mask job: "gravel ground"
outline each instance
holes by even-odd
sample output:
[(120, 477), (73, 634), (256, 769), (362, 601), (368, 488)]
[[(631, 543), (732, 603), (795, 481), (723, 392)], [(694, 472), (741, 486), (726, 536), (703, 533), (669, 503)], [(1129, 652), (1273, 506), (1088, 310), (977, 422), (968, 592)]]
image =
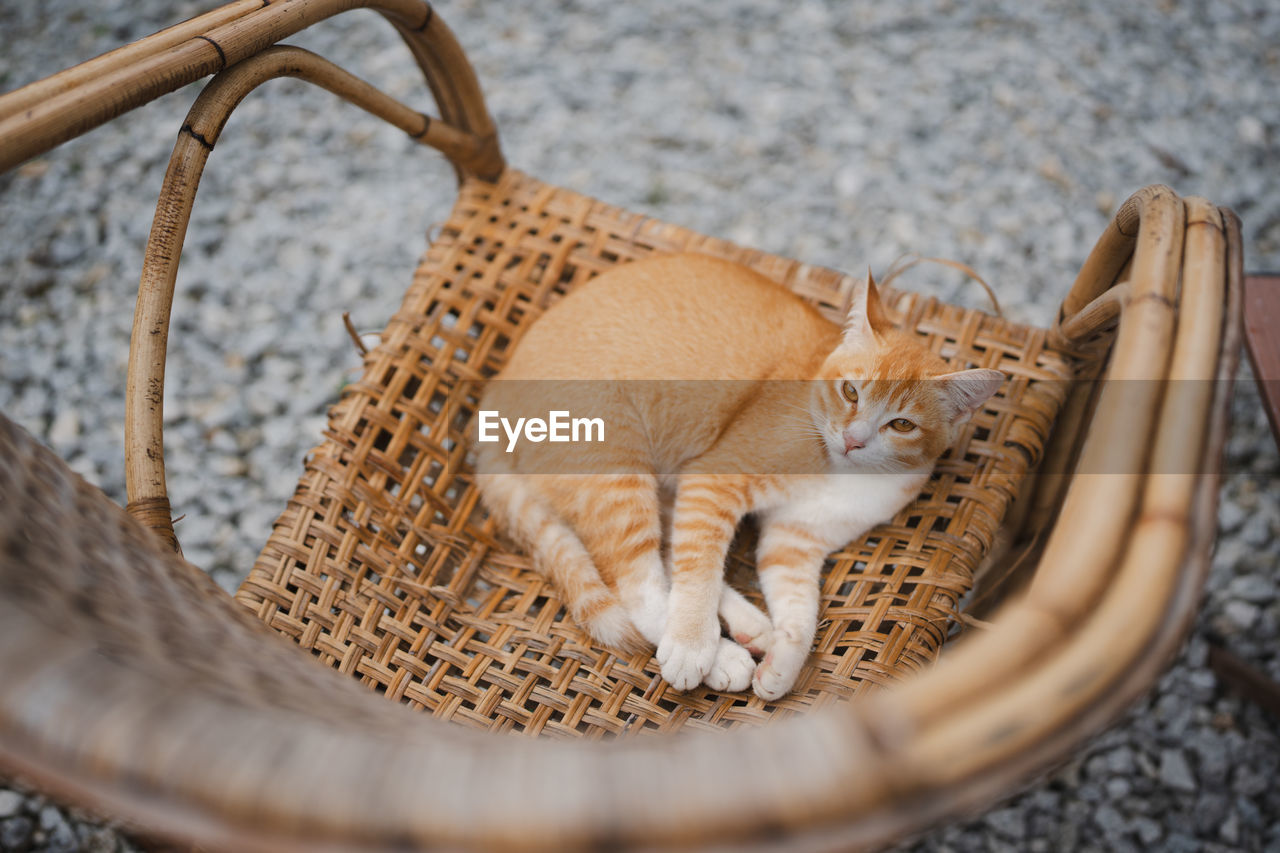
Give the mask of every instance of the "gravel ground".
[[(1248, 269), (1280, 269), (1280, 98), (1280, 9), (1268, 0), (1047, 4), (921, 0), (888, 4), (823, 2), (480, 2), (447, 0), (437, 6), (475, 62), (512, 164), (546, 180), (710, 233), (829, 266), (882, 271), (904, 251), (953, 258), (974, 266), (996, 287), (1009, 316), (1045, 325), (1112, 211), (1132, 190), (1155, 181), (1232, 206), (1245, 220)], [(250, 97), (231, 122), (207, 172), (183, 257), (169, 358), (165, 437), (171, 493), (186, 554), (229, 590), (243, 577), (319, 435), (325, 410), (360, 364), (341, 326), (346, 310), (360, 329), (380, 329), (397, 304), (430, 225), (446, 216), (454, 182), (441, 157), (295, 81), (276, 81)], [(1226, 461), (1218, 546), (1202, 612), (1187, 648), (1149, 696), (1060, 770), (982, 816), (935, 829), (903, 850), (1280, 850), (1280, 722), (1221, 688), (1206, 663), (1208, 636), (1216, 635), (1253, 666), (1280, 678), (1276, 537), (1280, 534), (1280, 463), (1246, 367), (1241, 373)], [(123, 499), (123, 400), (128, 336), (141, 255), (172, 139), (197, 88), (191, 86), (0, 178), (0, 407), (118, 501)], [(212, 6), (159, 0), (49, 1), (0, 5), (0, 89), (13, 88)], [(377, 15), (356, 11), (295, 39), (413, 104), (426, 104), (408, 55)], [(37, 797), (0, 789), (0, 849), (130, 850), (120, 836)], [(983, 295), (949, 269), (917, 267), (903, 284), (981, 307)]]

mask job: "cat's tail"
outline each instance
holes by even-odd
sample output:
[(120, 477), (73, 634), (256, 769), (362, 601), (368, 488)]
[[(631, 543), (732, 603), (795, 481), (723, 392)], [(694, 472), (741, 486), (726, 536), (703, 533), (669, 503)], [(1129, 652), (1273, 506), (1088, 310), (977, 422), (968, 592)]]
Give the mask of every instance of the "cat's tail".
[(571, 618), (601, 644), (626, 653), (633, 653), (646, 648), (646, 643), (616, 596), (603, 581), (586, 548), (573, 530), (527, 480), (529, 476), (509, 473), (476, 474), (476, 481), (485, 503), (503, 525), (534, 558), (538, 570), (551, 581), (564, 603)]

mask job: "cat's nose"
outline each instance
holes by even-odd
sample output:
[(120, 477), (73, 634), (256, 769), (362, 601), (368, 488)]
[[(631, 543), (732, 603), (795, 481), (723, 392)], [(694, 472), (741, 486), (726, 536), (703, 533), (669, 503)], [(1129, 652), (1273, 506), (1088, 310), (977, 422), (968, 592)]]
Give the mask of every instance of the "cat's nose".
[(871, 437), (871, 430), (865, 422), (856, 420), (846, 426), (843, 432), (843, 436), (846, 454), (856, 449), (864, 448), (867, 444)]

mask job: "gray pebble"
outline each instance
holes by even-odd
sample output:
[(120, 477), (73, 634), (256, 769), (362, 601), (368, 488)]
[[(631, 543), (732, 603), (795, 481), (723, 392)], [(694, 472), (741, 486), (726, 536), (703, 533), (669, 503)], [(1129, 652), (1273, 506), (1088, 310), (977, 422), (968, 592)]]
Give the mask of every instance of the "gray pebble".
[(1140, 816), (1132, 820), (1131, 827), (1143, 845), (1150, 846), (1160, 839), (1163, 834), (1160, 824), (1148, 817)]
[(1159, 777), (1162, 784), (1171, 789), (1181, 791), (1192, 792), (1197, 789), (1196, 780), (1184, 755), (1180, 750), (1172, 749), (1166, 749), (1161, 754)]
[(1221, 741), (1197, 732), (1191, 745), (1197, 756), (1200, 781), (1207, 786), (1215, 786), (1224, 784), (1227, 780), (1230, 764), (1230, 758), (1222, 745)]
[(1241, 837), (1240, 819), (1238, 813), (1230, 812), (1222, 823), (1219, 832), (1219, 837), (1225, 842), (1232, 845), (1238, 845), (1240, 841)]
[(1257, 621), (1259, 614), (1259, 608), (1254, 604), (1245, 601), (1231, 600), (1224, 606), (1224, 614), (1233, 628), (1240, 630), (1247, 630)]
[[(1261, 811), (1250, 797), (1237, 795), (1233, 804), (1235, 810), (1240, 816), (1244, 826), (1253, 830), (1263, 829), (1265, 821)], [(1277, 829), (1280, 829), (1280, 824), (1276, 824)]]
[(1232, 781), (1233, 790), (1245, 796), (1256, 796), (1272, 788), (1275, 780), (1273, 775), (1261, 773), (1254, 767), (1247, 765), (1242, 765), (1236, 768)]
[(1193, 836), (1182, 832), (1176, 832), (1170, 834), (1162, 844), (1162, 852), (1167, 853), (1201, 853), (1204, 849), (1203, 843)]
[(1224, 532), (1233, 532), (1239, 529), (1247, 517), (1247, 513), (1237, 502), (1230, 500), (1222, 500), (1219, 506), (1218, 518), (1219, 522), (1219, 529)]
[(1212, 837), (1217, 833), (1220, 826), (1226, 818), (1229, 808), (1228, 798), (1219, 791), (1202, 792), (1196, 800), (1195, 806), (1192, 812), (1192, 817), (1197, 834), (1203, 837)]
[(79, 415), (73, 408), (63, 408), (55, 417), (49, 429), (49, 440), (55, 448), (71, 447), (79, 436), (81, 431)]
[(1228, 593), (1243, 600), (1257, 604), (1265, 604), (1276, 600), (1277, 588), (1274, 578), (1258, 574), (1247, 574), (1233, 579), (1228, 588)]
[(1246, 520), (1241, 531), (1241, 537), (1246, 544), (1255, 547), (1274, 545), (1271, 529), (1271, 522), (1269, 516), (1259, 513), (1253, 515)]
[(1094, 820), (1102, 830), (1106, 837), (1113, 842), (1117, 841), (1126, 830), (1126, 824), (1120, 813), (1112, 806), (1107, 803), (1098, 808), (1094, 815)]
[(34, 834), (35, 826), (34, 822), (30, 817), (22, 816), (17, 816), (0, 821), (0, 849), (7, 850), (20, 850), (24, 849)]
[(1129, 780), (1123, 777), (1114, 777), (1108, 780), (1105, 787), (1107, 796), (1113, 800), (1120, 800), (1129, 794), (1132, 790), (1132, 785)]
[(1106, 752), (1106, 767), (1112, 774), (1128, 775), (1133, 773), (1135, 768), (1134, 758), (1132, 749), (1126, 746), (1122, 746)]
[(1025, 815), (1015, 809), (1000, 809), (986, 814), (985, 821), (997, 831), (1006, 837), (1015, 840), (1019, 840), (1025, 837), (1026, 833)]
[(1087, 781), (1082, 783), (1077, 791), (1078, 796), (1084, 801), (1091, 803), (1099, 803), (1103, 801), (1105, 797), (1102, 787), (1097, 781)]
[(65, 818), (61, 811), (56, 807), (51, 805), (47, 805), (39, 809), (39, 821), (41, 829), (47, 831), (51, 831), (61, 826), (65, 825)]
[(7, 818), (18, 814), (22, 811), (23, 799), (22, 795), (15, 791), (9, 790), (0, 790), (0, 818)]
[(58, 808), (51, 806), (47, 806), (39, 812), (39, 824), (46, 837), (45, 841), (46, 849), (51, 853), (73, 853), (79, 849), (79, 843), (74, 832), (65, 815)]

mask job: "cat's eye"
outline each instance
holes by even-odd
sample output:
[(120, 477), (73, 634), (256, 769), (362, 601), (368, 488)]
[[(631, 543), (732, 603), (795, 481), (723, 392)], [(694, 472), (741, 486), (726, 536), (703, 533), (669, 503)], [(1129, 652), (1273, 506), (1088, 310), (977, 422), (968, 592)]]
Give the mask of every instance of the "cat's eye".
[(916, 424), (908, 419), (899, 417), (894, 419), (889, 422), (889, 426), (896, 431), (902, 433), (906, 433), (916, 429)]
[(845, 399), (850, 403), (857, 404), (858, 400), (858, 393), (856, 388), (852, 382), (846, 380), (842, 383), (841, 392)]

